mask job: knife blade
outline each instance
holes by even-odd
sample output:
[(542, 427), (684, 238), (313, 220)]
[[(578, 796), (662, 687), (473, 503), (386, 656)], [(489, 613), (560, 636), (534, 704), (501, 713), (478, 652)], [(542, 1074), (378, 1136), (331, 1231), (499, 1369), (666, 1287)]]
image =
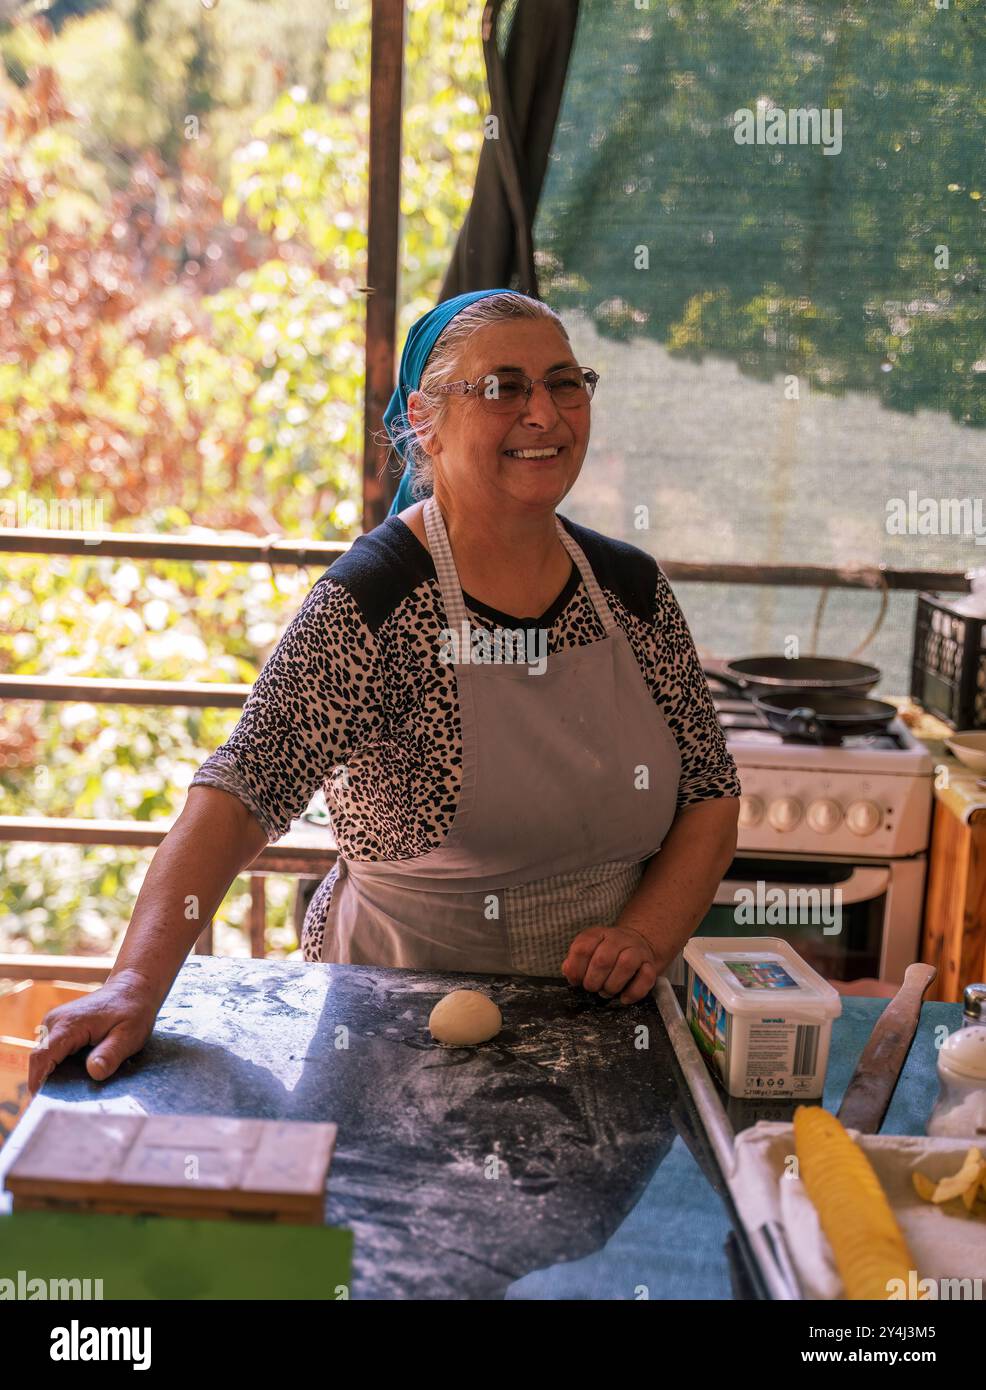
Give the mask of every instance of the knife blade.
[(861, 1055), (844, 1094), (837, 1116), (844, 1126), (868, 1134), (877, 1134), (885, 1116), (915, 1035), (924, 993), (937, 974), (937, 968), (929, 964), (916, 963), (908, 966), (902, 984), (879, 1018)]

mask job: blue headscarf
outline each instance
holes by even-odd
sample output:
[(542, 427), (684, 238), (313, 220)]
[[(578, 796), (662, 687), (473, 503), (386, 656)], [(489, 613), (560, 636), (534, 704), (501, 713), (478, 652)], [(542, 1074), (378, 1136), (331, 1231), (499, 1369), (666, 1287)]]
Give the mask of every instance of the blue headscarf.
[[(519, 293), (501, 288), (494, 288), (468, 292), (444, 301), (415, 321), (408, 334), (401, 357), (397, 386), (384, 413), (384, 422), (393, 442), (395, 431), (407, 424), (408, 394), (419, 387), (423, 370), (440, 334), (459, 311), (480, 298), (503, 293)], [(410, 490), (414, 472), (413, 463), (406, 449), (395, 443), (406, 464), (397, 493), (388, 514), (393, 515), (411, 505), (415, 500)]]

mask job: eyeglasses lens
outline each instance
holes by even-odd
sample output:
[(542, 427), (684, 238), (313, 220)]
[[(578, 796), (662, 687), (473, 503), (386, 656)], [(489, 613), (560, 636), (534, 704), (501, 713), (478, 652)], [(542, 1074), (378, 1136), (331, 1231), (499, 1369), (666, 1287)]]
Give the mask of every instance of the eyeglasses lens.
[[(502, 373), (497, 376), (492, 374), (483, 379), (479, 394), (488, 409), (506, 411), (518, 408), (524, 400), (530, 386), (529, 378), (519, 373)], [(591, 398), (593, 383), (585, 380), (579, 369), (557, 371), (546, 378), (546, 383), (556, 404), (569, 407), (583, 404)]]

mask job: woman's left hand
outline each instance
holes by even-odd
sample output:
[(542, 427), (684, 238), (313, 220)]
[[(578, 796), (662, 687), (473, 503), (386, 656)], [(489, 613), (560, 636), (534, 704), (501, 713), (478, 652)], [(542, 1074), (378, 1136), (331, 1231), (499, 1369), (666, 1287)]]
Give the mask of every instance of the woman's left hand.
[(624, 1005), (635, 1003), (653, 989), (661, 969), (655, 947), (640, 933), (632, 928), (615, 926), (601, 926), (586, 928), (573, 939), (561, 968), (568, 983), (609, 998), (619, 995), (619, 1002)]

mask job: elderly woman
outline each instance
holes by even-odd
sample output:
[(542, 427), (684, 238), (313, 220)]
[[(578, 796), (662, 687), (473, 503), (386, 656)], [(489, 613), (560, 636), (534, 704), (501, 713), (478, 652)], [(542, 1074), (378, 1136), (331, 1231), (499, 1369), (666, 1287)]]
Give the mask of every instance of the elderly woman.
[[(340, 853), (307, 909), (302, 940), (304, 959), (430, 970), (554, 975), (627, 1005), (645, 996), (700, 923), (735, 849), (739, 784), (686, 623), (663, 573), (649, 553), (560, 517), (555, 510), (579, 477), (589, 440), (595, 372), (578, 364), (560, 318), (539, 299), (497, 288), (442, 302), (411, 328), (385, 421), (407, 467), (390, 517), (331, 565), (311, 590), (259, 676), (230, 737), (197, 771), (183, 813), (153, 858), (114, 970), (103, 989), (50, 1014), (51, 1037), (31, 1063), (34, 1088), (61, 1057), (90, 1042), (89, 1073), (106, 1077), (145, 1041), (182, 961), (234, 878), (267, 843), (280, 838), (323, 786)], [(189, 920), (189, 894), (200, 908)]]

